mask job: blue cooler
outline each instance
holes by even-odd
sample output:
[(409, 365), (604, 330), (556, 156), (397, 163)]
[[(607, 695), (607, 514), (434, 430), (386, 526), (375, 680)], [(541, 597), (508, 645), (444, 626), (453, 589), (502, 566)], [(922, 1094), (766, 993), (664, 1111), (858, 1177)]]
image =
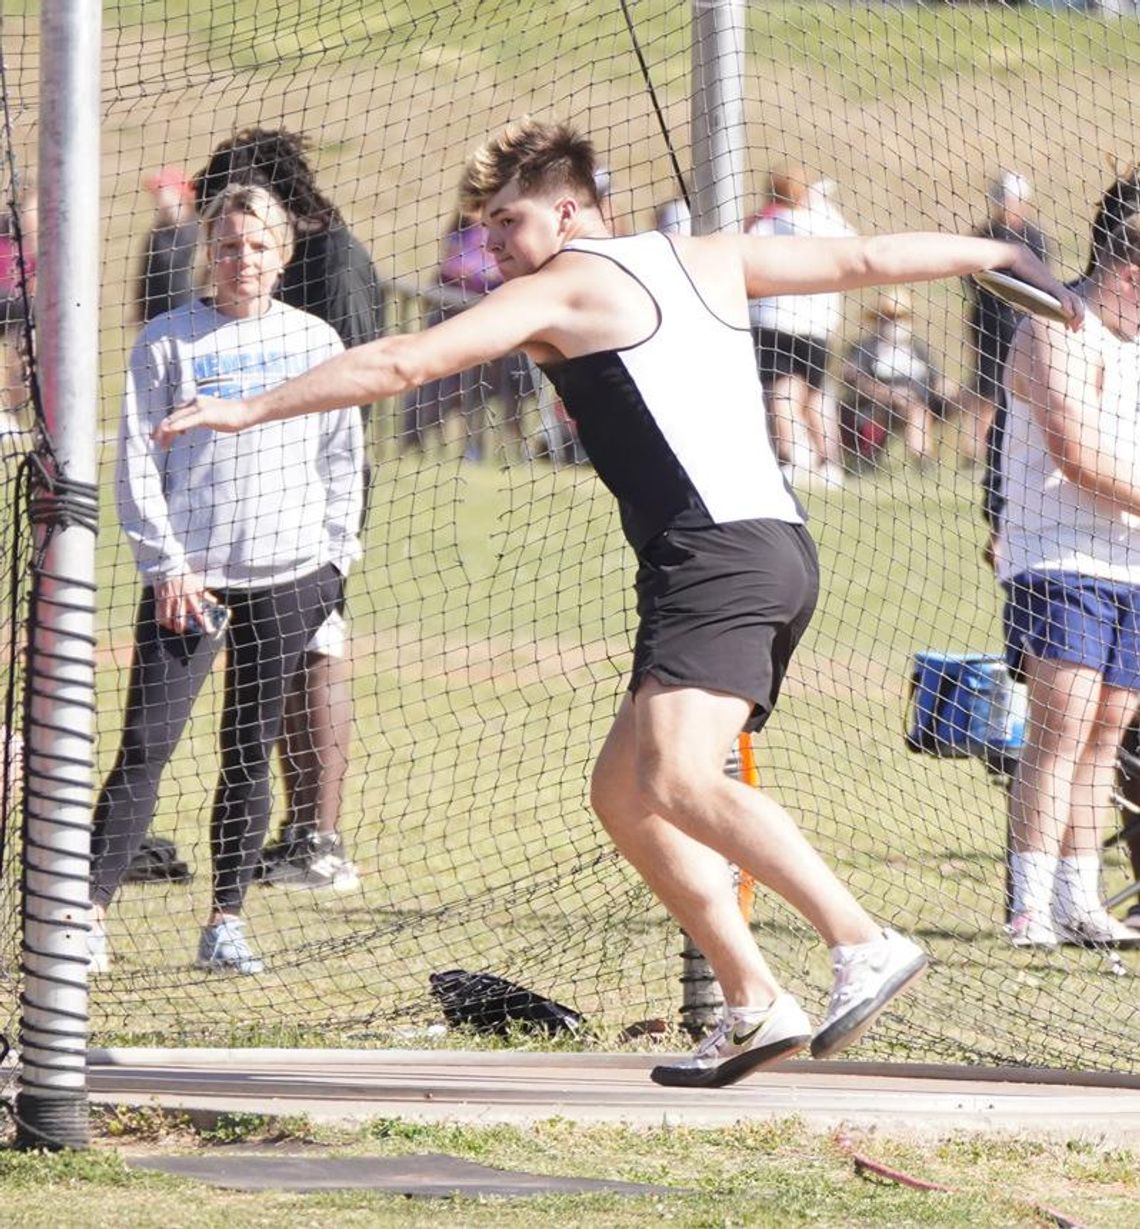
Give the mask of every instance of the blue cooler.
[(907, 705), (908, 717), (906, 744), (910, 750), (942, 757), (983, 759), (994, 771), (1009, 772), (1023, 745), (1027, 704), (1024, 686), (1014, 682), (1002, 657), (984, 654), (951, 654), (929, 651), (914, 654)]

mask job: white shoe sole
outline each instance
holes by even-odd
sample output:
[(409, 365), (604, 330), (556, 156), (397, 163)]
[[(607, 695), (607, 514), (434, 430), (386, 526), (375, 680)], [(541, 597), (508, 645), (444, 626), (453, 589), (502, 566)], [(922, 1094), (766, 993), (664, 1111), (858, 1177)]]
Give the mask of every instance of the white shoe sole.
[(1057, 937), (1049, 938), (1033, 938), (1023, 934), (1010, 934), (1007, 930), (1007, 936), (1012, 947), (1019, 950), (1055, 951), (1061, 942)]
[(811, 1040), (810, 1033), (783, 1038), (728, 1058), (714, 1067), (699, 1069), (665, 1065), (654, 1067), (650, 1073), (651, 1080), (659, 1085), (671, 1087), (718, 1088), (733, 1084), (754, 1071), (803, 1050)]
[(817, 1033), (811, 1042), (811, 1056), (816, 1059), (829, 1058), (860, 1041), (890, 1002), (924, 975), (928, 966), (928, 957), (921, 952), (882, 985), (875, 997), (859, 1004)]
[(1057, 930), (1060, 942), (1065, 945), (1090, 949), (1106, 948), (1120, 950), (1128, 950), (1140, 948), (1140, 932), (1121, 927), (1124, 932), (1098, 936), (1089, 935), (1078, 927), (1074, 928), (1058, 923)]
[(238, 964), (206, 960), (199, 958), (195, 961), (195, 967), (201, 971), (239, 975), (256, 975), (265, 971), (264, 961), (249, 961), (249, 967), (239, 967)]

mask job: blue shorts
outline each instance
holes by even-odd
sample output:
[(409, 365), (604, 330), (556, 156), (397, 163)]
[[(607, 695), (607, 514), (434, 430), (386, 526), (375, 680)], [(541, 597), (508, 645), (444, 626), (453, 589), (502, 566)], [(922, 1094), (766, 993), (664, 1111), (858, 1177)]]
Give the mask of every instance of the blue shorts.
[(1097, 579), (1072, 573), (1028, 573), (1021, 574), (1010, 583), (1003, 618), (1007, 663), (1017, 678), (1021, 676), (1025, 655), (1093, 668), (1108, 685), (1140, 692), (1140, 586)]

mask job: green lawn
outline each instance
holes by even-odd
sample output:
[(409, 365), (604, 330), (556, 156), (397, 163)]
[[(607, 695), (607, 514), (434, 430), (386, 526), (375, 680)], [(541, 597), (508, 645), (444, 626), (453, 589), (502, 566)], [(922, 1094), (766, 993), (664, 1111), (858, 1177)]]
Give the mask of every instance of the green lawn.
[[(736, 1229), (810, 1225), (849, 1226), (1023, 1229), (1054, 1222), (1042, 1209), (1103, 1229), (1132, 1227), (1140, 1188), (1140, 1165), (1136, 1151), (1083, 1142), (1043, 1143), (1011, 1136), (908, 1140), (849, 1132), (849, 1146), (873, 1161), (949, 1189), (923, 1192), (855, 1173), (850, 1153), (829, 1136), (814, 1133), (795, 1120), (718, 1129), (582, 1127), (557, 1119), (528, 1128), (424, 1127), (381, 1119), (350, 1130), (317, 1129), (298, 1121), (270, 1131), (249, 1116), (236, 1116), (206, 1138), (163, 1128), (144, 1112), (126, 1111), (105, 1120), (97, 1149), (82, 1155), (0, 1154), (0, 1192), (11, 1229), (99, 1229), (126, 1224), (143, 1229), (291, 1229), (323, 1224), (409, 1229), (460, 1225), (474, 1229), (521, 1229), (538, 1224), (578, 1229), (624, 1229), (662, 1221), (687, 1229)], [(167, 1153), (201, 1153), (231, 1143), (305, 1157), (391, 1157), (437, 1152), (507, 1170), (655, 1184), (675, 1193), (663, 1195), (547, 1195), (530, 1198), (409, 1198), (363, 1191), (300, 1194), (277, 1191), (224, 1191), (130, 1167), (133, 1161)]]

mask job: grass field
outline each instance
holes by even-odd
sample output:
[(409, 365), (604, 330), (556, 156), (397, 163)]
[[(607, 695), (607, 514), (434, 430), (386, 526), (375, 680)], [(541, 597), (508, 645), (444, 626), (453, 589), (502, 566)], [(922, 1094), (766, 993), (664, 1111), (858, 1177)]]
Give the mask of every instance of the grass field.
[[(585, 805), (588, 764), (620, 697), (631, 637), (630, 564), (609, 500), (588, 470), (461, 465), (456, 445), (421, 458), (397, 456), (393, 406), (376, 419), (377, 486), (365, 560), (352, 582), (356, 730), (344, 825), (366, 877), (360, 895), (331, 899), (254, 890), (250, 922), (273, 971), (253, 985), (187, 971), (209, 890), (205, 835), (215, 765), (216, 694), (207, 695), (169, 773), (156, 830), (175, 837), (198, 871), (189, 887), (125, 889), (111, 917), (117, 970), (95, 990), (94, 1025), (99, 1040), (387, 1040), (389, 1026), (433, 1017), (426, 974), (455, 966), (493, 969), (579, 1007), (603, 1041), (643, 1016), (676, 1016), (680, 939), (599, 835)], [(909, 1006), (884, 1021), (867, 1054), (1136, 1068), (1135, 956), (1119, 978), (1091, 952), (1040, 959), (1009, 953), (1000, 940), (1003, 796), (978, 763), (914, 758), (901, 742), (908, 659), (916, 649), (996, 650), (999, 596), (981, 561), (976, 481), (947, 461), (932, 475), (894, 468), (808, 502), (826, 573), (824, 601), (761, 750), (762, 774), (880, 915), (920, 934), (938, 963)], [(617, 210), (629, 224), (645, 224), (655, 201), (673, 194), (668, 160), (615, 4), (365, 5), (304, 2), (272, 10), (240, 0), (226, 4), (106, 5), (103, 177), (106, 224), (102, 402), (104, 430), (113, 430), (130, 332), (123, 319), (130, 267), (149, 219), (139, 172), (163, 161), (196, 168), (215, 142), (241, 124), (284, 122), (314, 135), (321, 178), (372, 250), (383, 275), (430, 280), (459, 162), (484, 129), (523, 111), (572, 115), (595, 133), (618, 182)], [(863, 230), (937, 225), (964, 229), (979, 219), (987, 176), (1008, 161), (1035, 177), (1043, 224), (1058, 240), (1064, 269), (1076, 268), (1088, 206), (1105, 179), (1104, 155), (1135, 149), (1137, 25), (1027, 8), (764, 4), (749, 6), (748, 175), (742, 194), (751, 206), (771, 162), (798, 157), (836, 178), (845, 214)], [(137, 581), (114, 523), (107, 452), (100, 545), (100, 770), (114, 754)], [(687, 159), (688, 7), (658, 1), (632, 6), (667, 121)], [(754, 921), (783, 976), (818, 1013), (828, 980), (824, 953), (792, 915), (762, 897)], [(918, 295), (920, 321), (952, 373), (962, 370), (960, 287), (941, 283)], [(5, 55), (16, 96), (34, 97), (35, 39), (18, 42), (18, 5), (5, 8)], [(18, 151), (35, 137), (30, 102), (14, 115)]]
[[(250, 1115), (234, 1116), (206, 1133), (170, 1127), (147, 1111), (120, 1111), (100, 1121), (99, 1145), (87, 1155), (21, 1155), (0, 1151), (0, 1195), (5, 1201), (5, 1223), (15, 1229), (100, 1229), (128, 1224), (139, 1229), (298, 1229), (318, 1224), (410, 1229), (460, 1225), (470, 1229), (520, 1229), (538, 1224), (577, 1229), (623, 1229), (661, 1220), (682, 1229), (873, 1225), (882, 1229), (940, 1226), (944, 1229), (1029, 1229), (1056, 1222), (1042, 1208), (1096, 1229), (1131, 1229), (1140, 1188), (1140, 1161), (1135, 1150), (1079, 1141), (1044, 1143), (1018, 1137), (986, 1138), (962, 1135), (931, 1142), (848, 1133), (847, 1145), (880, 1164), (950, 1189), (940, 1192), (916, 1190), (855, 1174), (850, 1154), (835, 1138), (814, 1133), (795, 1120), (712, 1130), (585, 1128), (557, 1119), (529, 1128), (425, 1127), (383, 1119), (351, 1129), (316, 1128), (300, 1120), (271, 1125)], [(482, 1198), (414, 1199), (363, 1191), (317, 1194), (213, 1189), (131, 1166), (164, 1155), (198, 1155), (237, 1150), (305, 1157), (395, 1157), (438, 1152), (499, 1169), (655, 1184), (676, 1192), (668, 1195), (550, 1195), (521, 1199)]]

